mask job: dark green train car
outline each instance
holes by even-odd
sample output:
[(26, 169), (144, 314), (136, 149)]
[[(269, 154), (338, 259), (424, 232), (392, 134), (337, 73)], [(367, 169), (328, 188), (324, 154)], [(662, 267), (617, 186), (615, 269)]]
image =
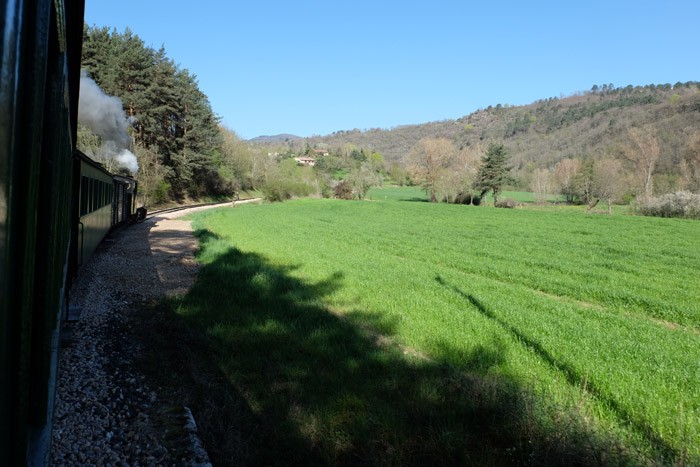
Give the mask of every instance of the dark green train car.
[(78, 203), (79, 216), (77, 244), (77, 265), (79, 266), (92, 255), (112, 226), (114, 205), (115, 185), (111, 174), (100, 165), (78, 151), (80, 167), (80, 177)]
[(81, 45), (83, 28), (83, 0), (0, 0), (0, 226), (0, 461), (5, 465), (40, 465), (48, 463), (60, 318), (65, 308), (72, 230), (77, 214), (73, 212), (75, 183), (74, 153), (76, 137)]
[(100, 164), (94, 161), (79, 151), (76, 151), (76, 162), (79, 166), (79, 175), (76, 171), (76, 178), (80, 181), (76, 189), (79, 194), (76, 199), (78, 204), (75, 208), (79, 214), (79, 219), (77, 224), (75, 258), (76, 267), (81, 265), (93, 254), (107, 233), (113, 228), (123, 224), (130, 223), (134, 220), (135, 202), (137, 184), (134, 179), (127, 177), (114, 175), (109, 172)]

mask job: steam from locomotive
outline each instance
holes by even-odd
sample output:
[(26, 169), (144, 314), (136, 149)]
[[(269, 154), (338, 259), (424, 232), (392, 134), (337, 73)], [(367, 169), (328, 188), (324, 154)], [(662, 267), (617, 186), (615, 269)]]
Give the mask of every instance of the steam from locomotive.
[(130, 138), (127, 132), (128, 124), (120, 99), (114, 96), (108, 96), (84, 70), (81, 74), (78, 113), (79, 122), (87, 126), (97, 135), (101, 138), (103, 143), (98, 155), (106, 159), (113, 159), (120, 165), (125, 167), (133, 173), (137, 173), (138, 167), (136, 156), (130, 150)]

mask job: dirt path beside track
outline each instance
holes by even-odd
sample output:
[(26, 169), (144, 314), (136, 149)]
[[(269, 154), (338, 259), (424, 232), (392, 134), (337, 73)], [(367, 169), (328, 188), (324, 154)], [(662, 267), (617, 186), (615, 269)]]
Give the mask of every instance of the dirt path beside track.
[(145, 305), (167, 297), (184, 294), (194, 282), (198, 268), (194, 255), (197, 245), (190, 222), (177, 219), (196, 210), (232, 205), (223, 204), (160, 214), (110, 235), (91, 258), (81, 268), (77, 279), (70, 291), (70, 305), (81, 309), (79, 321), (65, 323), (62, 329), (64, 343), (60, 352), (53, 434), (51, 465), (85, 464), (90, 465), (158, 465), (205, 465), (209, 462), (206, 453), (191, 447), (172, 449), (155, 419), (168, 401), (159, 400), (157, 392), (134, 367), (140, 344), (134, 341), (128, 327), (129, 315), (146, 309)]

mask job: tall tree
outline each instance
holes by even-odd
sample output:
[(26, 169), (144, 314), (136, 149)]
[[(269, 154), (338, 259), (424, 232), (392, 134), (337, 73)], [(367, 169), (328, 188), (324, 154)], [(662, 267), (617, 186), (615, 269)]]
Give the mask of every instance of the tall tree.
[(653, 176), (656, 165), (660, 155), (660, 149), (656, 131), (652, 126), (646, 126), (643, 128), (630, 128), (628, 133), (630, 141), (630, 145), (626, 148), (625, 153), (627, 159), (633, 162), (638, 182), (640, 186), (639, 190), (639, 195), (642, 200), (650, 200), (653, 194)]
[(364, 198), (371, 187), (381, 185), (382, 177), (372, 166), (371, 162), (367, 161), (362, 163), (359, 167), (351, 171), (346, 178), (346, 181), (352, 189), (353, 198), (354, 197), (361, 200)]
[(555, 167), (555, 178), (560, 188), (560, 193), (565, 195), (567, 203), (573, 203), (577, 195), (576, 178), (581, 170), (581, 160), (574, 158), (568, 158), (558, 162)]
[(595, 174), (595, 162), (593, 158), (585, 156), (581, 162), (579, 171), (576, 174), (573, 181), (573, 196), (576, 201), (580, 203), (584, 203), (588, 204), (590, 209), (596, 205), (598, 201), (594, 192)]
[(219, 172), (222, 177), (232, 182), (236, 190), (245, 189), (254, 189), (256, 186), (256, 181), (253, 177), (253, 158), (247, 144), (233, 131), (224, 127), (219, 126), (222, 140), (222, 144), (220, 156), (216, 163)]
[(506, 149), (503, 144), (490, 143), (483, 160), (475, 185), (476, 189), (480, 190), (480, 197), (483, 198), (490, 190), (493, 194), (494, 200), (494, 204), (498, 204), (498, 197), (504, 185), (514, 182), (510, 174), (509, 157)]
[(179, 104), (179, 112), (178, 151), (184, 155), (192, 173), (192, 180), (195, 186), (204, 187), (212, 187), (217, 185), (214, 179), (218, 178), (218, 173), (214, 166), (215, 155), (219, 154), (223, 141), (218, 125), (218, 120), (211, 108), (207, 96), (198, 89), (196, 78), (185, 69), (175, 73), (176, 85), (180, 95)]
[(454, 145), (450, 140), (443, 138), (437, 138), (427, 137), (418, 141), (418, 142), (409, 156), (408, 163), (408, 168), (414, 177), (420, 180), (423, 186), (429, 194), (431, 202), (437, 202), (437, 183), (441, 173), (451, 165), (456, 153)]
[(687, 157), (680, 161), (680, 167), (681, 177), (682, 183), (682, 187), (692, 192), (699, 193), (700, 191), (700, 131), (696, 131), (688, 144), (688, 153)]
[(530, 186), (531, 189), (534, 194), (535, 198), (538, 203), (544, 203), (546, 200), (546, 196), (551, 192), (552, 182), (552, 174), (549, 170), (540, 168), (533, 171)]
[(594, 161), (592, 167), (592, 175), (589, 204), (588, 210), (590, 211), (601, 199), (607, 202), (608, 213), (612, 213), (612, 204), (614, 200), (620, 196), (624, 189), (622, 173), (622, 165), (620, 161), (612, 158), (603, 158)]
[[(119, 97), (131, 122), (131, 130), (134, 146), (140, 148), (136, 153), (148, 158), (138, 165), (153, 167), (155, 157), (158, 163), (158, 174), (164, 174), (165, 182), (176, 192), (188, 191), (192, 194), (225, 189), (226, 185), (218, 182), (219, 175), (216, 160), (221, 158), (222, 141), (218, 128), (218, 119), (213, 112), (206, 96), (199, 89), (194, 75), (181, 68), (168, 58), (163, 47), (157, 51), (145, 46), (142, 40), (128, 29), (123, 34), (105, 28), (95, 28), (85, 27), (84, 31), (83, 48), (83, 66), (106, 93)], [(146, 177), (155, 172), (149, 169), (137, 176)], [(154, 186), (158, 183), (145, 183)]]
[(448, 202), (463, 202), (465, 199), (472, 200), (472, 187), (477, 176), (480, 167), (482, 150), (480, 146), (466, 146), (456, 153), (449, 168), (441, 170), (436, 181), (438, 196)]

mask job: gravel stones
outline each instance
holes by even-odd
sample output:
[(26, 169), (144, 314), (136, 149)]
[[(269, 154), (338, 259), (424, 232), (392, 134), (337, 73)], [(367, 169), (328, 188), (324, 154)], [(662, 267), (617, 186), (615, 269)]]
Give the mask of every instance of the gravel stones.
[[(196, 435), (191, 449), (170, 449), (155, 419), (169, 401), (159, 400), (157, 393), (135, 369), (133, 364), (140, 346), (130, 338), (126, 315), (146, 308), (142, 305), (164, 297), (185, 293), (194, 281), (198, 269), (193, 254), (197, 244), (188, 222), (170, 220), (189, 211), (180, 211), (148, 219), (144, 222), (121, 230), (106, 239), (93, 257), (82, 266), (70, 293), (70, 305), (82, 307), (79, 321), (63, 323), (63, 333), (71, 338), (65, 341), (60, 353), (51, 459), (53, 465), (210, 465), (205, 451), (196, 449)], [(186, 429), (194, 433), (191, 425)]]

